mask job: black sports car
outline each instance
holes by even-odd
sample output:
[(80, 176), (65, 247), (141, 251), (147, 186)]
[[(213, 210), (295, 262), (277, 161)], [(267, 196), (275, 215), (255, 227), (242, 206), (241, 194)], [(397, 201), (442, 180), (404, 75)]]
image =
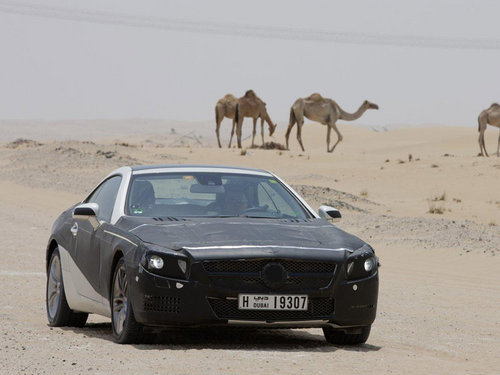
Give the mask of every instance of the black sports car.
[(341, 230), (327, 221), (341, 216), (333, 207), (323, 206), (315, 213), (302, 198), (274, 174), (261, 170), (228, 167), (167, 165), (155, 166), (123, 167), (109, 174), (86, 199), (63, 212), (54, 223), (46, 252), (47, 277), (46, 302), (48, 319), (51, 326), (84, 326), (90, 312), (111, 318), (114, 338), (120, 343), (140, 342), (144, 330), (177, 326), (246, 325), (295, 328), (322, 327), (327, 341), (336, 344), (357, 344), (366, 342), (376, 314), (378, 291), (378, 260), (372, 248), (360, 239)]

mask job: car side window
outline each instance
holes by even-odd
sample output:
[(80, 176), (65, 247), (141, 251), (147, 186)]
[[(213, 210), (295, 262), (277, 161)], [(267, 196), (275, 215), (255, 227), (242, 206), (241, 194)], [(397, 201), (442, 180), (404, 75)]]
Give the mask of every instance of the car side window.
[(110, 222), (112, 214), (118, 191), (121, 183), (122, 177), (120, 176), (113, 176), (102, 183), (87, 200), (88, 203), (97, 203), (99, 206), (99, 210), (98, 219), (103, 221)]

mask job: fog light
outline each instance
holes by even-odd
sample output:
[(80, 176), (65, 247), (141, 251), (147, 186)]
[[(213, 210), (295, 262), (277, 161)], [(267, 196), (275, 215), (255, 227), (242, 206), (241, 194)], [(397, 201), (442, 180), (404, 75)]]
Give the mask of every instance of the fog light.
[(150, 257), (148, 264), (149, 268), (154, 269), (162, 269), (164, 265), (164, 262), (162, 258), (158, 256), (154, 255)]
[(373, 257), (369, 257), (371, 258), (366, 259), (364, 263), (364, 268), (366, 272), (368, 272), (372, 271), (375, 265), (375, 259)]
[(181, 270), (184, 274), (186, 273), (187, 265), (186, 261), (182, 260), (178, 260), (178, 265)]

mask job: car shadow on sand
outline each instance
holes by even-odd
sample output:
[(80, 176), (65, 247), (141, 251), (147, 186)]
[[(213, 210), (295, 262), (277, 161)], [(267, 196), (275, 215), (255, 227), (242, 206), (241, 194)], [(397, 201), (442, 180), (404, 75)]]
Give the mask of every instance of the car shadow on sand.
[[(141, 350), (157, 350), (161, 348), (171, 350), (203, 349), (222, 350), (250, 350), (312, 352), (334, 352), (338, 350), (346, 351), (365, 352), (378, 351), (382, 347), (368, 344), (356, 346), (336, 346), (326, 342), (321, 329), (308, 330), (298, 329), (262, 329), (250, 328), (219, 327), (215, 328), (174, 328), (155, 333), (147, 333), (140, 344), (135, 344), (134, 347)], [(64, 330), (72, 331), (78, 334), (109, 341), (113, 341), (111, 323), (87, 323), (86, 327), (80, 328), (65, 327)]]

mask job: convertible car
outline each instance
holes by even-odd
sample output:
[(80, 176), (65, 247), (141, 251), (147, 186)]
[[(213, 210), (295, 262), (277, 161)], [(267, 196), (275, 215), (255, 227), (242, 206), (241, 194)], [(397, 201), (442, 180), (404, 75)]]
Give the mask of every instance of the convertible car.
[(289, 186), (277, 176), (264, 170), (211, 166), (163, 165), (123, 167), (112, 172), (81, 202), (64, 211), (54, 223), (46, 251), (46, 308), (50, 326), (84, 326), (89, 313), (111, 317), (114, 338), (119, 343), (139, 343), (147, 331), (161, 331), (170, 327), (194, 327), (223, 325), (296, 328), (321, 327), (327, 341), (334, 344), (360, 344), (366, 341), (375, 318), (378, 294), (378, 260), (371, 246), (328, 222), (340, 218), (340, 212), (330, 206), (321, 206), (317, 213)]

